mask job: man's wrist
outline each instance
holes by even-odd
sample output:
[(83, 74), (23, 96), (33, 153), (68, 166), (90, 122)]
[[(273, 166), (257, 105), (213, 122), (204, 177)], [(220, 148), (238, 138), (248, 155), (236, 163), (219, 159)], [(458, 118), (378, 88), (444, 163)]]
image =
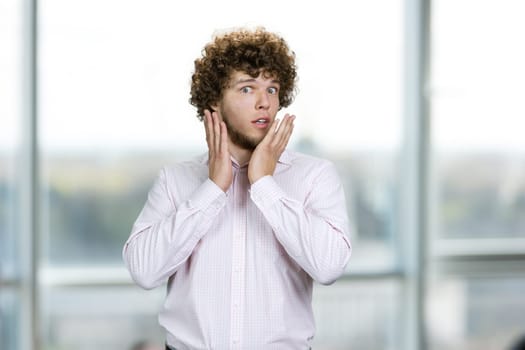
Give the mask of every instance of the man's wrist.
[(249, 175), (248, 178), (251, 185), (252, 185), (260, 179), (265, 176), (267, 175), (262, 174), (264, 175), (252, 175), (254, 176)]

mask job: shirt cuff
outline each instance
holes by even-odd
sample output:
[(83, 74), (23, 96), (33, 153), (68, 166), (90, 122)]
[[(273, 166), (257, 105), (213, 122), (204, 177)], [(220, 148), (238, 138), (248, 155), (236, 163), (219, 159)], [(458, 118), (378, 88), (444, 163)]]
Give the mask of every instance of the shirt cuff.
[(268, 175), (261, 178), (252, 184), (250, 191), (251, 198), (257, 205), (261, 205), (265, 207), (269, 207), (282, 198), (286, 197), (286, 194), (279, 186), (273, 177), (273, 176)]
[(215, 184), (212, 180), (208, 178), (200, 187), (196, 190), (188, 201), (188, 206), (195, 209), (204, 211), (206, 215), (213, 216), (217, 214), (222, 208), (226, 202), (226, 193), (222, 191), (222, 189)]

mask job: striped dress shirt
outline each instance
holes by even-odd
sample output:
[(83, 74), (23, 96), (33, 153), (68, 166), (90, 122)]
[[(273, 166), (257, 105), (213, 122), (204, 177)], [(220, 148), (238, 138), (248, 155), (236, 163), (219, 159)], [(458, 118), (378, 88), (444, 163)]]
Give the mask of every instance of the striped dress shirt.
[(167, 282), (167, 296), (158, 320), (167, 333), (167, 344), (179, 350), (194, 349), (228, 349), (265, 350), (308, 349), (314, 336), (315, 326), (311, 303), (314, 280), (322, 284), (332, 284), (343, 272), (350, 257), (349, 224), (342, 185), (332, 162), (286, 150), (280, 157), (273, 176), (264, 176), (250, 186), (246, 166), (239, 166), (232, 157), (233, 181), (227, 192), (222, 191), (208, 176), (207, 155), (163, 169), (157, 179), (123, 249), (123, 258), (134, 281), (145, 289), (155, 288)]

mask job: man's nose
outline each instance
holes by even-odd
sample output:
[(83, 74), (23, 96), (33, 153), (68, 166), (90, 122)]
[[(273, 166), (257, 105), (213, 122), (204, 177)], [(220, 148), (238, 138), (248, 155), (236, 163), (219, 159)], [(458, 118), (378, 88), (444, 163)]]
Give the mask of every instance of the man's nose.
[(263, 92), (259, 92), (257, 96), (256, 108), (259, 109), (268, 109), (270, 105), (270, 99), (267, 92), (265, 91), (261, 91)]

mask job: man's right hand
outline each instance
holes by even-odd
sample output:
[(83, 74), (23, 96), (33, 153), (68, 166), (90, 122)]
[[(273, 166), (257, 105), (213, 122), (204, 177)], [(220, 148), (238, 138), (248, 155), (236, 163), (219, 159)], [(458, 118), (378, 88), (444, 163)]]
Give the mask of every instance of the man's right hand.
[(228, 145), (227, 129), (225, 123), (219, 119), (218, 113), (215, 111), (211, 112), (208, 110), (204, 110), (205, 117), (204, 121), (206, 133), (206, 140), (208, 145), (209, 165), (209, 178), (225, 192), (226, 192), (231, 185), (233, 180), (232, 163)]

